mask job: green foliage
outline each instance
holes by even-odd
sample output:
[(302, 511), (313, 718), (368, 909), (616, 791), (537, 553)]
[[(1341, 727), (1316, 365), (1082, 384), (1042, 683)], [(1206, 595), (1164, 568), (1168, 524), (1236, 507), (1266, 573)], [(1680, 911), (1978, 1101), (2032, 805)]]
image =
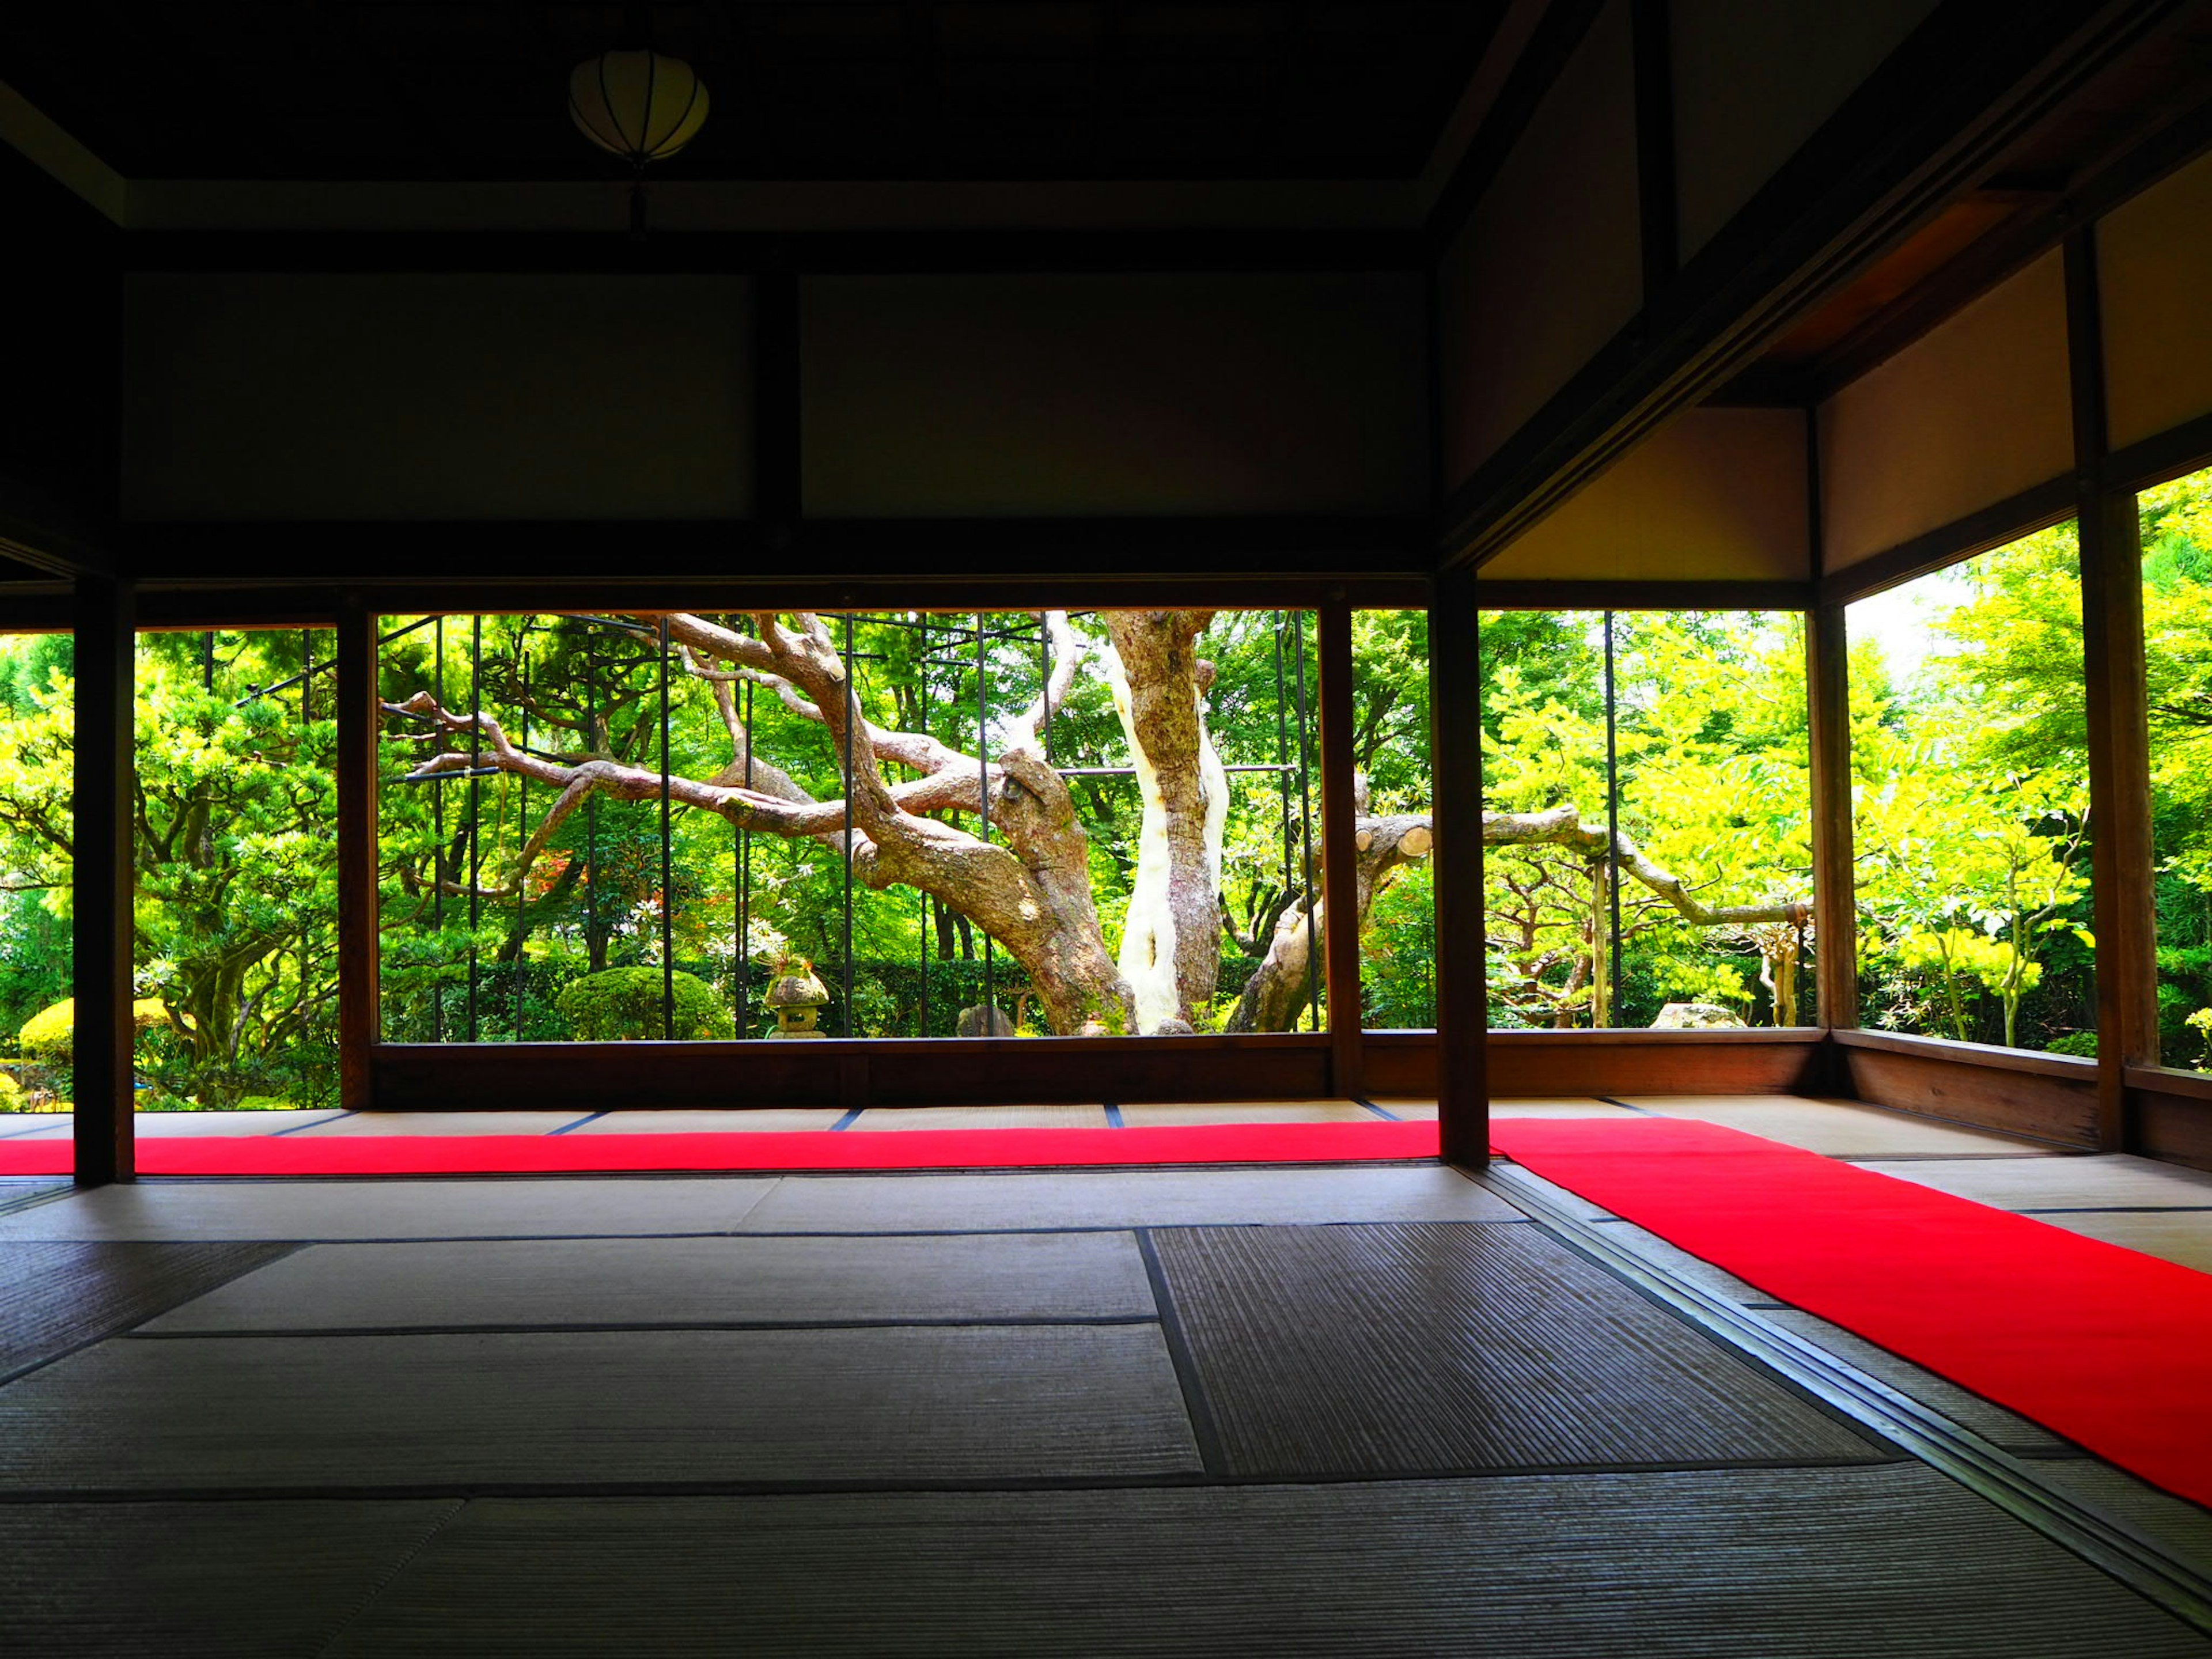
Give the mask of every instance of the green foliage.
[[(64, 999), (45, 1009), (25, 1023), (18, 1035), (18, 1044), (27, 1054), (51, 1062), (66, 1063), (73, 1058), (74, 1027), (74, 999)], [(134, 1023), (140, 1030), (162, 1023), (168, 1015), (160, 998), (138, 999), (133, 1005)]]
[(700, 1040), (733, 1036), (732, 1015), (713, 986), (693, 975), (678, 971), (673, 975), (672, 1027), (665, 1016), (664, 994), (668, 984), (660, 968), (634, 966), (611, 969), (574, 980), (558, 994), (557, 1006), (579, 1039), (586, 1041), (653, 1040), (672, 1036), (678, 1040)]
[(2045, 1047), (2048, 1052), (2081, 1057), (2094, 1058), (2098, 1052), (2098, 1033), (2092, 1030), (2063, 1034), (2051, 1040)]
[[(156, 1093), (221, 1107), (257, 1090), (317, 1102), (335, 1095), (335, 890), (331, 696), (326, 676), (264, 696), (252, 690), (294, 677), (305, 666), (308, 641), (289, 629), (238, 634), (142, 634), (137, 643), (135, 775), (137, 981), (143, 1030), (138, 1064)], [(40, 635), (0, 641), (0, 940), (8, 949), (0, 981), (0, 1014), (10, 1025), (69, 994), (68, 924), (73, 856), (73, 652), (67, 640)], [(326, 665), (331, 647), (325, 634), (315, 655)]]

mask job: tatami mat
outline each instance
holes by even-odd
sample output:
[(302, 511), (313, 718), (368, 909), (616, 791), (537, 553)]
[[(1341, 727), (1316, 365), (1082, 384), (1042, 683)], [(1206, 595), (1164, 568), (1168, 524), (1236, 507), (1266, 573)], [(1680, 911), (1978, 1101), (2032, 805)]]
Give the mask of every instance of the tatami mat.
[(764, 1108), (747, 1110), (639, 1109), (617, 1110), (581, 1121), (565, 1133), (577, 1135), (657, 1133), (730, 1133), (733, 1132), (774, 1133), (828, 1131), (847, 1115), (834, 1108)]
[(43, 1362), (94, 1339), (124, 1329), (286, 1254), (289, 1246), (267, 1244), (21, 1242), (0, 1243), (0, 1379)]
[(849, 1127), (851, 1131), (967, 1130), (996, 1128), (1107, 1128), (1109, 1124), (1103, 1105), (1052, 1104), (963, 1107), (881, 1108), (863, 1110)]
[(477, 1483), (553, 1484), (961, 1480), (1167, 1475), (1200, 1467), (1176, 1377), (1156, 1324), (732, 1331), (575, 1332), (411, 1336), (117, 1338), (52, 1364), (0, 1391), (10, 1432), (0, 1437), (0, 1485), (15, 1491), (448, 1488)]
[(291, 1659), (319, 1654), (460, 1505), (454, 1498), (374, 1502), (310, 1501), (0, 1504), (0, 1561), (5, 1561), (5, 1607), (0, 1609), (0, 1644), (10, 1654), (60, 1659)]
[(143, 1182), (88, 1190), (0, 1218), (0, 1239), (365, 1239), (456, 1237), (672, 1234), (732, 1230), (775, 1183), (773, 1179), (623, 1179), (283, 1181), (195, 1183)]
[(1144, 1656), (1516, 1656), (1516, 1659), (2181, 1659), (2212, 1644), (1956, 1485), (1923, 1468), (1889, 1468), (1200, 1489), (578, 1502), (489, 1499), (473, 1503), (404, 1570), (331, 1651), (354, 1659), (659, 1655)]
[(2191, 1207), (2212, 1210), (2212, 1174), (2124, 1153), (2027, 1160), (1978, 1160), (1910, 1162), (1866, 1166), (1983, 1203), (2018, 1211), (2052, 1208), (2099, 1210), (2140, 1207)]
[(588, 1115), (580, 1109), (558, 1112), (510, 1110), (437, 1112), (376, 1111), (351, 1113), (298, 1130), (300, 1138), (379, 1136), (545, 1134), (578, 1123)]
[(2212, 1273), (2212, 1208), (2191, 1211), (2128, 1210), (2058, 1212), (2038, 1217), (2055, 1225)]
[(1398, 1226), (1179, 1229), (1153, 1234), (1176, 1316), (1188, 1340), (1232, 1474), (1282, 1479), (1364, 1474), (1437, 1474), (1497, 1468), (1729, 1462), (1872, 1460), (1886, 1455), (1534, 1227)]
[(1921, 1402), (1975, 1433), (2008, 1449), (2027, 1453), (2076, 1455), (2072, 1443), (2036, 1424), (1826, 1320), (1796, 1310), (1765, 1310), (1762, 1316), (1817, 1344), (1850, 1364)]
[(1263, 1103), (1124, 1103), (1118, 1109), (1126, 1127), (1173, 1127), (1219, 1123), (1376, 1121), (1376, 1114), (1352, 1101), (1327, 1100)]
[(153, 1333), (589, 1325), (649, 1325), (1152, 1317), (1155, 1311), (1146, 1270), (1131, 1234), (1103, 1232), (952, 1237), (653, 1238), (316, 1245), (151, 1322)]
[(1786, 1096), (1623, 1097), (1620, 1099), (1646, 1112), (1716, 1123), (1832, 1157), (1850, 1158), (1999, 1155), (2046, 1156), (2052, 1149), (1990, 1131), (1958, 1127), (1858, 1103)]
[(981, 1231), (1030, 1229), (1392, 1220), (1516, 1221), (1520, 1213), (1454, 1170), (1437, 1166), (1311, 1167), (876, 1177), (815, 1176), (787, 1178), (744, 1218), (742, 1231), (887, 1232), (928, 1231)]

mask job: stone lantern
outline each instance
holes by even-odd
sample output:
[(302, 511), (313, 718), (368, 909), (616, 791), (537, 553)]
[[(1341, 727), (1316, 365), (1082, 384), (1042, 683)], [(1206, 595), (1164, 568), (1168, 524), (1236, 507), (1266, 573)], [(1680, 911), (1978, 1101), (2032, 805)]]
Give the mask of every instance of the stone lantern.
[(775, 1017), (776, 1027), (769, 1036), (777, 1038), (822, 1038), (825, 1034), (815, 1028), (819, 1009), (829, 1002), (829, 993), (804, 958), (788, 958), (765, 995), (764, 1003)]

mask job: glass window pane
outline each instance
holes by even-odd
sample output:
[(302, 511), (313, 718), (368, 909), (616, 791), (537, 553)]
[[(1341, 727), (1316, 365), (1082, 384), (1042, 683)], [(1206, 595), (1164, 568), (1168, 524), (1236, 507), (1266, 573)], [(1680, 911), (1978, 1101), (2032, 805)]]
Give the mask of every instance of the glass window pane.
[(72, 635), (52, 633), (0, 635), (0, 1113), (9, 1114), (3, 1133), (66, 1134), (72, 1099), (72, 792), (74, 785), (74, 655)]
[(1434, 890), (1431, 862), (1433, 842), (1427, 611), (1416, 610), (1358, 611), (1353, 617), (1354, 761), (1359, 783), (1358, 846), (1367, 908), (1362, 925), (1362, 981), (1364, 1024), (1370, 1029), (1433, 1029), (1436, 1020)]
[(1871, 1028), (2081, 1055), (2096, 1051), (2086, 722), (2078, 551), (2072, 525), (2046, 530), (1849, 607), (1862, 1024)]
[[(1316, 638), (1306, 612), (1158, 611), (952, 614), (891, 611), (775, 618), (672, 612), (665, 657), (656, 615), (387, 618), (380, 672), (386, 718), (381, 816), (385, 1035), (400, 1041), (1124, 1034), (1325, 1029), (1328, 1013), (1306, 903), (1319, 868)], [(866, 725), (850, 734), (833, 718), (849, 683)], [(670, 802), (662, 811), (664, 715)]]
[(2166, 1066), (2212, 1072), (2212, 469), (2144, 492), (2140, 499), (2155, 876), (2160, 1057)]
[(1784, 612), (1512, 612), (1482, 616), (1487, 909), (1492, 1024), (1501, 1027), (1723, 1026), (1802, 1024), (1811, 1005), (1808, 747), (1801, 618)]

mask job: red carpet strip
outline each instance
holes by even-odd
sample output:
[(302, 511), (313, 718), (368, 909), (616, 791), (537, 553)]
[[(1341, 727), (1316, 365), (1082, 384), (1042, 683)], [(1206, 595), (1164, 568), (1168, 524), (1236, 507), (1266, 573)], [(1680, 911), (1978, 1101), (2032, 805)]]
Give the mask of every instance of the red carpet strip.
[[(152, 1176), (341, 1176), (665, 1171), (930, 1170), (1265, 1163), (1315, 1163), (1434, 1158), (1440, 1145), (1436, 1122), (1376, 1121), (1214, 1125), (1125, 1128), (1007, 1128), (851, 1132), (617, 1133), (560, 1135), (144, 1136), (137, 1143), (137, 1170)], [(72, 1144), (58, 1138), (0, 1141), (0, 1176), (65, 1175), (71, 1170)]]
[(1688, 1120), (1498, 1120), (1492, 1127), (1497, 1146), (1516, 1163), (1783, 1299), (1837, 1323), (2017, 1412), (2177, 1494), (2212, 1504), (2212, 1274), (1728, 1128)]

